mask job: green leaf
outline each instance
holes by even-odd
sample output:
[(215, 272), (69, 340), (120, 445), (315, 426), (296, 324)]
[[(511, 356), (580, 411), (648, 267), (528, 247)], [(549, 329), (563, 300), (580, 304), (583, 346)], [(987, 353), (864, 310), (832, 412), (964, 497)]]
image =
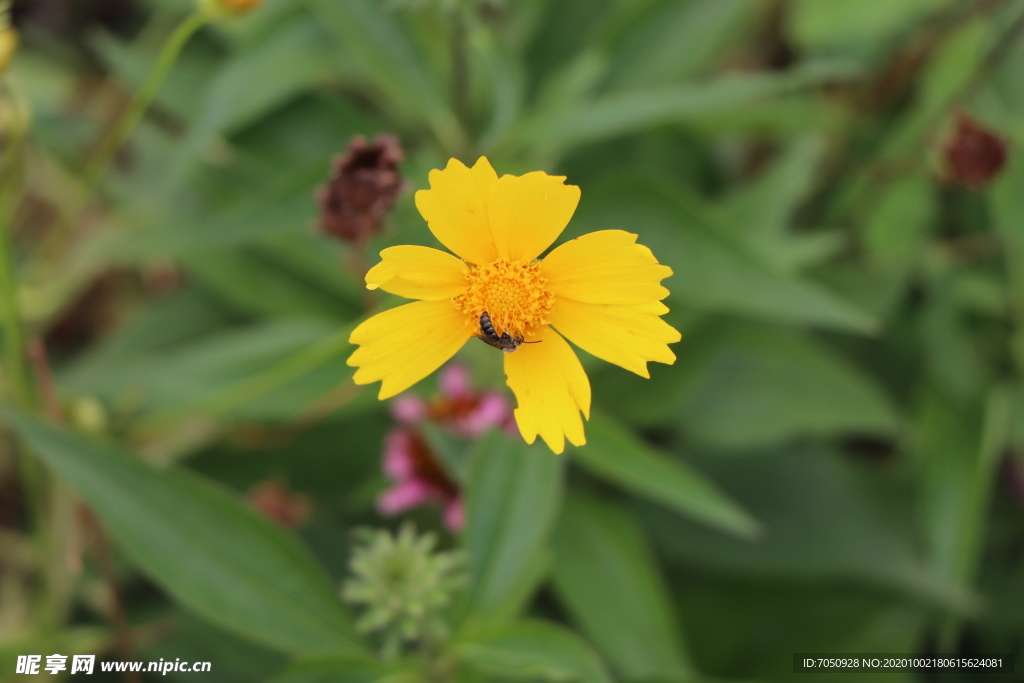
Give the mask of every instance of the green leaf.
[[(611, 370), (594, 375), (595, 395), (605, 410), (616, 409), (615, 415), (624, 422), (644, 427), (673, 426), (706, 445), (732, 449), (756, 448), (808, 436), (822, 437), (856, 433), (884, 436), (897, 434), (903, 419), (875, 378), (817, 339), (794, 331), (759, 327), (734, 321), (719, 321), (693, 329), (684, 340), (686, 351), (673, 366), (655, 369), (650, 380)], [(606, 398), (624, 395), (636, 397), (620, 408)]]
[(929, 227), (937, 213), (936, 194), (933, 182), (922, 175), (898, 179), (883, 188), (880, 200), (870, 213), (867, 221), (866, 242), (873, 259), (882, 265), (893, 266), (911, 265), (922, 253)]
[(895, 163), (899, 160), (921, 165), (921, 146), (930, 142), (929, 135), (935, 135), (939, 126), (945, 123), (950, 108), (957, 105), (962, 94), (969, 86), (988, 53), (993, 31), (988, 21), (980, 17), (961, 23), (949, 37), (939, 45), (930, 61), (919, 78), (918, 93), (914, 104), (885, 139), (882, 148), (876, 155), (876, 160), (885, 163)]
[(957, 577), (958, 556), (964, 543), (962, 523), (967, 516), (968, 493), (972, 486), (980, 438), (977, 428), (951, 404), (933, 393), (924, 397), (918, 418), (918, 449), (920, 456), (922, 493), (921, 498), (924, 537), (933, 562), (940, 573), (950, 578)]
[[(187, 273), (202, 286), (208, 288), (233, 309), (243, 313), (262, 316), (279, 315), (308, 316), (343, 322), (351, 320), (360, 309), (359, 293), (352, 279), (342, 275), (345, 271), (335, 263), (335, 269), (339, 275), (331, 282), (315, 278), (314, 263), (289, 264), (284, 258), (288, 253), (286, 249), (291, 248), (293, 257), (301, 256), (301, 250), (317, 248), (315, 243), (278, 240), (278, 244), (242, 249), (207, 251), (201, 254), (190, 255), (185, 262)], [(321, 254), (331, 252), (320, 245)]]
[(322, 25), (332, 34), (347, 57), (346, 66), (356, 68), (362, 78), (372, 85), (372, 89), (383, 94), (391, 111), (415, 122), (425, 121), (437, 138), (449, 149), (458, 149), (465, 141), (459, 122), (446, 103), (436, 76), (423, 67), (430, 63), (419, 54), (413, 42), (397, 21), (374, 0), (305, 0), (306, 5)]
[(725, 221), (740, 234), (755, 235), (777, 234), (785, 231), (800, 202), (810, 193), (818, 176), (817, 171), (824, 152), (824, 140), (814, 136), (804, 136), (794, 141), (771, 167), (756, 178), (753, 182), (737, 191), (727, 199)]
[(745, 28), (754, 16), (757, 3), (750, 0), (700, 0), (693, 2), (666, 2), (650, 3), (650, 7), (639, 20), (632, 22), (613, 47), (612, 68), (609, 79), (611, 87), (632, 87), (675, 82), (694, 75), (733, 38)]
[[(1005, 243), (1007, 252), (1007, 266), (1010, 271), (1010, 290), (1019, 307), (1024, 300), (1024, 148), (1016, 145), (1009, 150), (1009, 162), (1006, 169), (997, 180), (992, 191), (992, 210), (994, 226)], [(1024, 349), (1019, 347), (1015, 350), (1019, 358)]]
[(459, 660), (492, 675), (522, 678), (539, 678), (555, 681), (578, 681), (588, 683), (610, 683), (611, 679), (604, 664), (588, 645), (572, 632), (550, 623), (534, 620), (499, 624), (458, 638), (450, 646), (451, 654)]
[(587, 426), (587, 445), (571, 449), (572, 455), (582, 466), (628, 490), (664, 504), (681, 513), (733, 534), (749, 537), (757, 534), (758, 522), (717, 488), (715, 484), (698, 472), (658, 451), (633, 435), (630, 431), (602, 413), (594, 413)]
[(672, 267), (674, 274), (664, 284), (672, 293), (670, 300), (698, 310), (742, 314), (780, 323), (817, 326), (851, 332), (870, 333), (877, 328), (878, 321), (813, 281), (781, 272), (730, 230), (716, 213), (699, 198), (677, 187), (666, 186), (663, 182), (611, 177), (605, 184), (595, 186), (584, 200), (571, 228), (574, 233), (633, 226), (639, 234), (639, 242), (649, 247), (660, 261)]
[(857, 46), (869, 46), (882, 45), (903, 29), (910, 26), (928, 12), (950, 3), (950, 0), (858, 0), (854, 2), (835, 2), (831, 0), (794, 0), (788, 13), (790, 33), (802, 47), (811, 50), (824, 50)]
[(985, 534), (984, 518), (990, 503), (993, 480), (999, 463), (1009, 444), (1014, 407), (1007, 387), (995, 387), (989, 392), (985, 405), (984, 424), (980, 430), (966, 420), (958, 409), (936, 395), (927, 396), (922, 409), (919, 446), (925, 535), (937, 570), (951, 580), (965, 586), (972, 584)]
[(743, 240), (763, 258), (765, 262), (786, 273), (795, 272), (810, 262), (822, 260), (834, 253), (843, 246), (843, 238), (837, 233), (795, 233), (790, 229), (793, 217), (801, 204), (810, 194), (819, 178), (818, 170), (825, 151), (824, 138), (806, 135), (795, 140), (769, 169), (728, 198), (724, 206), (723, 223), (739, 238)]
[(535, 119), (525, 124), (524, 138), (533, 148), (551, 154), (550, 150), (560, 150), (641, 131), (654, 126), (712, 117), (718, 112), (727, 112), (738, 107), (749, 107), (820, 83), (850, 78), (854, 73), (847, 64), (835, 63), (810, 64), (788, 73), (729, 75), (705, 83), (665, 86), (616, 92), (588, 101), (581, 101), (573, 108), (555, 112), (540, 111)]
[(916, 530), (907, 527), (914, 518), (913, 497), (906, 488), (881, 490), (838, 453), (814, 449), (790, 449), (737, 458), (705, 457), (704, 466), (730, 495), (747, 507), (764, 526), (764, 532), (753, 542), (718, 533), (652, 506), (645, 509), (645, 524), (657, 546), (674, 562), (701, 569), (711, 576), (752, 581), (780, 581), (801, 582), (852, 581), (886, 589), (894, 589), (935, 606), (963, 611), (977, 606), (972, 596), (936, 572), (919, 552)]
[(328, 578), (309, 553), (296, 539), (218, 486), (179, 469), (158, 470), (115, 447), (55, 429), (21, 413), (7, 411), (9, 423), (43, 461), (69, 483), (92, 507), (121, 549), (134, 563), (182, 604), (215, 624), (280, 650), (295, 653), (341, 652), (358, 648), (347, 617)]
[[(962, 96), (963, 88), (968, 86), (976, 75), (976, 70), (986, 59), (995, 28), (985, 17), (975, 16), (969, 20), (961, 22), (941, 46), (921, 76), (919, 99), (914, 116), (936, 115), (942, 113)], [(949, 0), (933, 0), (937, 2), (949, 2)]]
[[(175, 627), (173, 631), (155, 642), (140, 642), (137, 656), (139, 660), (155, 661), (162, 658), (166, 661), (183, 660), (216, 662), (216, 676), (219, 683), (246, 683), (265, 679), (267, 672), (283, 671), (289, 660), (289, 655), (269, 648), (225, 630), (183, 608), (172, 607), (160, 610), (161, 618), (173, 621)], [(197, 678), (206, 674), (196, 674)]]
[(529, 446), (498, 432), (492, 432), (480, 441), (472, 458), (469, 474), (465, 540), (471, 581), (468, 599), (469, 617), (477, 622), (512, 616), (529, 596), (546, 567), (549, 533), (557, 516), (561, 498), (564, 461), (541, 444)]
[(167, 177), (173, 182), (179, 181), (191, 168), (214, 136), (228, 133), (258, 118), (318, 83), (326, 82), (333, 74), (330, 43), (322, 28), (306, 17), (292, 17), (275, 27), (269, 35), (238, 51), (222, 64), (211, 79), (197, 116), (169, 162)]
[(424, 680), (415, 672), (393, 664), (388, 664), (367, 656), (346, 656), (338, 658), (304, 658), (294, 663), (283, 673), (271, 679), (271, 683), (375, 683), (383, 681), (394, 682)]
[(155, 201), (148, 198), (138, 210), (149, 212), (151, 221), (145, 228), (107, 238), (100, 238), (93, 247), (104, 257), (120, 261), (129, 260), (145, 262), (176, 257), (202, 255), (211, 250), (222, 250), (257, 244), (261, 246), (276, 237), (310, 241), (318, 240), (325, 253), (333, 251), (324, 238), (314, 238), (306, 234), (316, 215), (316, 205), (311, 199), (316, 187), (323, 183), (328, 166), (324, 161), (292, 168), (284, 178), (276, 174), (270, 180), (249, 185), (243, 193), (224, 207), (187, 213), (184, 207), (154, 210)]
[(187, 285), (124, 321), (119, 327), (86, 349), (83, 354), (57, 375), (62, 388), (81, 393), (104, 393), (109, 387), (124, 386), (125, 364), (131, 365), (146, 356), (158, 355), (208, 336), (230, 329), (234, 321), (218, 306), (194, 287)]
[(824, 100), (811, 91), (801, 91), (782, 96), (754, 107), (744, 107), (726, 112), (717, 112), (711, 116), (700, 118), (693, 122), (692, 128), (702, 136), (716, 139), (730, 135), (755, 135), (769, 139), (781, 139), (817, 130), (827, 130), (830, 119), (835, 113)]
[(481, 153), (488, 154), (516, 124), (521, 115), (526, 95), (526, 80), (522, 66), (502, 44), (482, 41), (471, 45), (473, 64), (482, 71), (489, 88), (490, 115), (488, 123), (481, 134), (478, 145)]
[(936, 386), (948, 394), (966, 401), (977, 400), (995, 371), (979, 347), (980, 337), (971, 333), (970, 321), (957, 298), (958, 269), (936, 268), (929, 273), (927, 295), (920, 318), (920, 352), (929, 376)]
[(900, 423), (892, 403), (871, 378), (826, 346), (798, 333), (739, 325), (726, 332), (683, 389), (681, 412), (682, 422), (688, 433), (711, 445), (732, 448), (749, 448), (777, 442), (803, 435), (826, 435), (845, 432), (864, 432), (878, 434), (894, 434)]
[[(794, 652), (914, 652), (928, 635), (929, 613), (913, 602), (896, 598), (891, 591), (871, 591), (852, 587), (849, 582), (828, 583), (787, 581), (740, 581), (720, 573), (688, 573), (685, 581), (678, 581), (680, 609), (699, 618), (699, 628), (691, 629), (692, 648), (701, 654), (701, 666), (728, 678), (714, 678), (713, 683), (731, 683), (758, 678), (763, 681), (799, 680), (804, 677), (791, 676)], [(915, 675), (909, 672), (878, 672), (870, 676), (871, 683), (915, 683)], [(814, 683), (840, 683), (857, 679), (844, 672), (832, 675), (808, 676)]]
[(673, 602), (640, 526), (626, 509), (579, 494), (569, 496), (554, 537), (555, 557), (553, 575), (556, 592), (576, 622), (624, 680), (685, 680), (692, 672), (692, 667), (683, 651), (681, 631), (671, 607)]
[(870, 162), (855, 170), (854, 176), (838, 187), (839, 192), (832, 211), (858, 216), (878, 185), (887, 186), (895, 168), (908, 175), (925, 173), (930, 177), (936, 174), (928, 155), (922, 155), (922, 149), (933, 149), (942, 138), (943, 126), (948, 125), (952, 108), (961, 106), (963, 94), (971, 89), (973, 80), (981, 68), (993, 39), (993, 27), (987, 17), (977, 16), (967, 21), (962, 21), (937, 45), (917, 80), (914, 102), (886, 132), (879, 142)]
[(351, 350), (348, 340), (349, 328), (312, 320), (279, 318), (262, 324), (232, 328), (159, 353), (144, 353), (119, 359), (105, 354), (97, 366), (86, 368), (70, 378), (69, 387), (99, 397), (114, 404), (125, 403), (145, 411), (179, 414), (191, 411), (273, 419), (293, 417), (336, 388), (352, 374), (343, 359)]

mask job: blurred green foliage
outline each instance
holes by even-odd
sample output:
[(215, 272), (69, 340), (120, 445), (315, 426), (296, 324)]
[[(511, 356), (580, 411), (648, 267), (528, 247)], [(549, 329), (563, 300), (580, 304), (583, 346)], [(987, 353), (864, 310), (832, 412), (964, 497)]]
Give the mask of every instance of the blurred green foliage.
[[(154, 63), (166, 37), (193, 8), (190, 0), (38, 1), (13, 3), (22, 45), (0, 88), (0, 137), (6, 168), (0, 212), (12, 235), (20, 312), (29, 337), (46, 343), (58, 405), (43, 409), (50, 385), (37, 357), (35, 400), (19, 401), (7, 371), (0, 492), (0, 678), (12, 673), (17, 654), (89, 653), (126, 660), (126, 633), (138, 659), (210, 660), (217, 681), (296, 683), (394, 680), (789, 681), (793, 652), (1017, 653), (1024, 644), (1024, 0), (266, 0), (252, 12), (205, 26), (190, 42), (93, 198), (83, 175), (89, 157)], [(397, 244), (435, 244), (412, 203), (412, 192), (452, 155), (470, 163), (484, 153), (500, 172), (556, 171), (583, 189), (581, 205), (563, 239), (600, 229), (628, 229), (674, 270), (667, 319), (684, 333), (674, 366), (653, 365), (649, 381), (583, 355), (596, 404), (586, 445), (561, 458), (496, 433), (470, 441), (435, 427), (423, 437), (463, 492), (467, 528), (450, 535), (430, 508), (404, 515), (464, 552), (469, 579), (448, 612), (453, 634), (436, 649), (382, 662), (352, 626), (358, 615), (338, 598), (357, 527), (397, 527), (376, 513), (384, 438), (395, 424), (375, 391), (351, 384), (349, 332), (373, 307), (359, 280), (380, 249)], [(317, 234), (315, 192), (352, 137), (396, 133), (408, 154), (402, 170), (408, 186), (381, 232), (365, 248)], [(949, 159), (961, 111), (1003, 139), (1009, 162), (978, 189), (963, 188)], [(312, 516), (284, 529), (252, 510), (253, 488), (270, 479), (312, 500)], [(498, 359), (481, 344), (460, 352), (480, 388), (502, 388)], [(875, 681), (968, 681), (973, 674), (951, 671), (927, 677), (903, 671), (872, 675)], [(17, 151), (18, 101), (31, 111), (31, 132)], [(79, 506), (85, 504), (113, 541), (110, 552)], [(171, 673), (166, 680), (207, 680), (210, 674)], [(18, 470), (18, 454), (43, 468)], [(436, 394), (433, 377), (413, 391)]]

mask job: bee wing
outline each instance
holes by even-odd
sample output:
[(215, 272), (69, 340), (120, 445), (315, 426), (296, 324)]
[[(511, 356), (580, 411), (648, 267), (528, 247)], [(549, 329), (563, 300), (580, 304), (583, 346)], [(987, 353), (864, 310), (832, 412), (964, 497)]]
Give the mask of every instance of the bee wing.
[(503, 347), (501, 343), (497, 338), (484, 334), (479, 334), (475, 336), (485, 343), (495, 348), (502, 349)]

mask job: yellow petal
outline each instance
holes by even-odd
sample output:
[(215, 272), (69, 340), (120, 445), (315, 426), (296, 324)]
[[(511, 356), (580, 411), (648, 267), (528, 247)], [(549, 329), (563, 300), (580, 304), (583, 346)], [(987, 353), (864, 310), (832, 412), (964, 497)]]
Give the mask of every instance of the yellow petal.
[(620, 366), (646, 378), (650, 376), (647, 367), (648, 360), (672, 365), (676, 357), (666, 344), (680, 342), (681, 334), (660, 318), (669, 309), (659, 302), (645, 304), (617, 305), (584, 303), (558, 297), (553, 310), (548, 317), (549, 322), (563, 335), (579, 347), (597, 357)]
[(565, 176), (550, 176), (542, 172), (532, 172), (521, 176), (503, 175), (492, 189), (489, 201), (489, 212), (491, 228), (498, 254), (513, 261), (521, 260), (530, 261), (537, 257), (552, 244), (568, 223), (576, 209), (580, 198), (580, 190), (577, 186), (564, 184)]
[(445, 170), (431, 170), (429, 177), (431, 189), (418, 191), (415, 196), (416, 205), (435, 237), (454, 254), (473, 264), (483, 264), (493, 262), (497, 256), (488, 218), (488, 198), (493, 187), (498, 181), (497, 175), (485, 157), (481, 157), (471, 169), (456, 159), (450, 159)]
[(660, 265), (648, 247), (635, 243), (637, 235), (619, 230), (606, 230), (587, 234), (558, 246), (541, 263), (541, 273), (548, 281), (547, 286), (555, 295), (587, 303), (610, 304), (638, 304), (664, 299), (669, 293), (659, 282), (673, 273), (669, 267)]
[(366, 384), (382, 380), (378, 399), (383, 400), (402, 392), (430, 374), (453, 356), (477, 330), (468, 323), (465, 314), (458, 311), (449, 300), (439, 301), (417, 301), (385, 311), (372, 317), (361, 324), (352, 332), (349, 342), (361, 345), (348, 359), (347, 364), (359, 368), (353, 378), (356, 384)]
[(369, 270), (365, 278), (368, 289), (380, 289), (406, 298), (432, 300), (450, 299), (464, 292), (468, 287), (467, 279), (468, 267), (461, 261), (448, 253), (427, 247), (403, 245), (387, 248), (380, 252), (382, 261)]
[(584, 430), (580, 410), (588, 419), (591, 396), (589, 381), (575, 353), (566, 341), (554, 330), (544, 327), (536, 337), (541, 343), (525, 344), (515, 351), (504, 355), (504, 364), (507, 382), (516, 397), (518, 405), (514, 412), (520, 432), (527, 443), (533, 443), (538, 433), (555, 454), (564, 451), (564, 438), (578, 446), (585, 444)]

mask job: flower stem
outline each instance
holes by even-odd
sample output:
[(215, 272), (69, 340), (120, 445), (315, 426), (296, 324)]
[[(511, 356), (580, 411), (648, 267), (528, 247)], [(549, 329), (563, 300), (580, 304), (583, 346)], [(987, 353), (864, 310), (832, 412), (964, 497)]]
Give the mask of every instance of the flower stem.
[(469, 90), (470, 80), (468, 50), (467, 42), (468, 38), (468, 30), (463, 12), (465, 11), (461, 5), (456, 4), (451, 11), (451, 31), (452, 35), (451, 44), (452, 66), (452, 96), (455, 113), (463, 126), (468, 126), (471, 114), (469, 100)]
[[(13, 218), (17, 202), (18, 168), (28, 122), (27, 114), (17, 92), (5, 86), (3, 92), (8, 98), (15, 113), (16, 124), (11, 127), (8, 147), (0, 165), (0, 324), (3, 328), (3, 354), (4, 370), (10, 390), (10, 398), (14, 404), (24, 408), (29, 407), (33, 397), (28, 373), (24, 330), (18, 303), (18, 290), (13, 242)], [(24, 488), (31, 507), (32, 522), (41, 530), (43, 523), (43, 511), (41, 475), (34, 460), (22, 449), (20, 460)]]
[[(15, 212), (18, 204), (19, 174), (23, 148), (29, 124), (28, 108), (14, 88), (4, 84), (1, 93), (10, 101), (16, 123), (9, 130), (9, 137), (4, 156), (0, 160), (0, 324), (3, 328), (3, 365), (11, 400), (14, 405), (27, 409), (34, 407), (35, 397), (29, 372), (25, 333), (18, 301), (18, 285), (13, 240), (13, 227)], [(34, 456), (24, 444), (19, 444), (17, 451), (21, 482), (30, 527), (33, 531), (36, 548), (40, 558), (47, 558), (51, 547), (51, 537), (47, 523), (47, 492), (43, 472)], [(41, 612), (45, 612), (49, 599), (49, 586), (44, 584)]]
[[(31, 398), (25, 351), (25, 338), (17, 299), (18, 293), (13, 244), (12, 224), (16, 201), (17, 169), (24, 138), (25, 125), (17, 124), (12, 129), (5, 161), (0, 168), (0, 323), (3, 327), (4, 355), (5, 370), (14, 402), (23, 407), (27, 406)], [(9, 99), (16, 110), (21, 110), (21, 104), (13, 91), (8, 90)], [(18, 118), (21, 112), (17, 112), (14, 117)]]
[(29, 396), (27, 375), (24, 360), (24, 336), (18, 311), (16, 279), (13, 272), (14, 262), (9, 231), (7, 196), (5, 196), (0, 207), (0, 308), (2, 308), (2, 318), (5, 368), (14, 401), (21, 405), (26, 404)]
[(181, 53), (185, 45), (194, 34), (208, 22), (209, 18), (205, 12), (197, 10), (182, 21), (166, 40), (152, 69), (144, 82), (109, 134), (105, 137), (99, 149), (87, 167), (85, 172), (86, 190), (86, 199), (91, 198), (97, 186), (115, 157), (153, 101)]

